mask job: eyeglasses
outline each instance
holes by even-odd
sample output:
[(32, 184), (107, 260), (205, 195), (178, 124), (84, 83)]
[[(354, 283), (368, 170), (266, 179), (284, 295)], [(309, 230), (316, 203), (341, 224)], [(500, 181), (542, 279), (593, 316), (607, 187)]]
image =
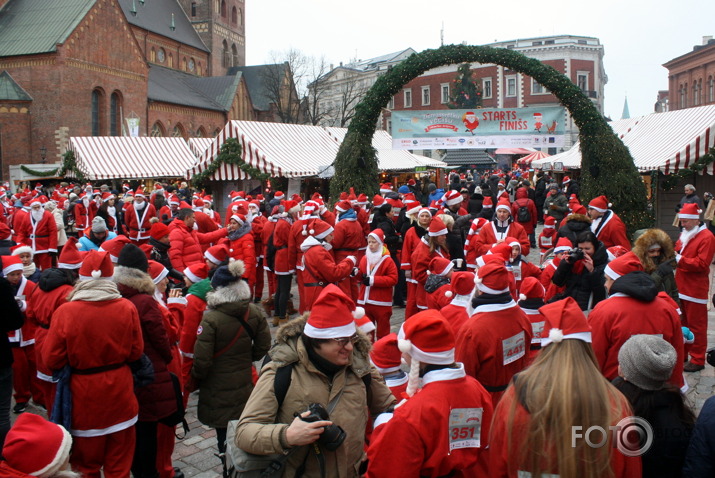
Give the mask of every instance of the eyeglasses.
[(354, 344), (358, 341), (359, 337), (357, 334), (355, 334), (349, 337), (335, 338), (333, 338), (329, 339), (335, 342), (342, 347), (345, 347), (348, 343), (349, 342), (353, 344)]

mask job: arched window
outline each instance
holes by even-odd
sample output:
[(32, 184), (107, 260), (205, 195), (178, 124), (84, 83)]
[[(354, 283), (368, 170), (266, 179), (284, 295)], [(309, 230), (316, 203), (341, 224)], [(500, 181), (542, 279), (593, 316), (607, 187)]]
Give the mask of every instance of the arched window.
[(183, 71), (188, 71), (188, 65), (187, 58), (185, 57), (183, 57), (182, 63), (182, 67)]
[(202, 76), (203, 75), (202, 66), (200, 62), (198, 63), (197, 64), (197, 72), (198, 76)]
[(715, 102), (715, 79), (711, 76), (710, 75), (708, 82), (708, 102), (713, 103), (711, 102)]
[(152, 62), (156, 62), (156, 51), (154, 47), (153, 46), (150, 52), (150, 61)]
[(163, 126), (158, 120), (157, 123), (156, 121), (152, 127), (152, 129), (150, 135), (152, 137), (164, 137), (165, 135), (165, 131)]
[(697, 83), (695, 80), (692, 87), (693, 93), (693, 97), (692, 95), (693, 102), (693, 106), (697, 106), (699, 101), (699, 97)]
[(213, 137), (214, 137), (218, 136), (221, 130), (218, 128), (216, 128), (213, 133)]
[(180, 123), (177, 123), (173, 129), (172, 132), (172, 137), (180, 137), (185, 138), (185, 131), (183, 127)]
[(196, 132), (196, 137), (198, 138), (202, 138), (206, 136), (205, 128), (202, 126), (198, 128)]
[(173, 68), (173, 54), (171, 53), (169, 53), (167, 59), (167, 66), (171, 68)]
[(97, 88), (92, 91), (91, 98), (91, 124), (92, 136), (100, 136), (105, 129), (103, 120), (105, 113), (106, 106), (105, 105), (105, 96), (104, 92), (101, 88)]
[(231, 50), (232, 54), (232, 66), (239, 66), (238, 56), (238, 52), (237, 48), (235, 44), (232, 44)]
[(221, 2), (221, 17), (226, 18), (227, 16), (227, 7), (226, 2), (227, 1), (223, 0)]
[(680, 109), (687, 108), (687, 83), (686, 83), (681, 86), (680, 95)]
[(230, 55), (228, 47), (228, 43), (225, 39), (223, 42), (223, 49), (222, 66), (227, 68), (230, 67)]
[(188, 61), (188, 71), (193, 73), (196, 68), (196, 64), (194, 58), (190, 58)]
[(121, 93), (115, 90), (110, 97), (110, 118), (109, 116), (110, 134), (112, 136), (120, 136), (122, 128), (122, 100)]
[(243, 26), (244, 19), (243, 18), (243, 13), (242, 9), (239, 9), (238, 14), (238, 24), (239, 26)]
[(231, 22), (233, 25), (237, 25), (238, 23), (238, 11), (236, 7), (234, 6), (232, 9), (231, 18)]
[(165, 50), (163, 48), (159, 48), (159, 49), (157, 53), (157, 59), (159, 63), (164, 63), (166, 56)]

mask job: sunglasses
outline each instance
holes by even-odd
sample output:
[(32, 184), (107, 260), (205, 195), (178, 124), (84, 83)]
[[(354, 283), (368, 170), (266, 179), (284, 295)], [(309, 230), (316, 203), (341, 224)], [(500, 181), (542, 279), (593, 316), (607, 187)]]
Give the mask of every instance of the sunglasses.
[(358, 341), (359, 337), (357, 334), (355, 334), (349, 337), (336, 338), (332, 338), (329, 340), (331, 340), (338, 344), (339, 346), (344, 347), (350, 342), (350, 343), (354, 344)]

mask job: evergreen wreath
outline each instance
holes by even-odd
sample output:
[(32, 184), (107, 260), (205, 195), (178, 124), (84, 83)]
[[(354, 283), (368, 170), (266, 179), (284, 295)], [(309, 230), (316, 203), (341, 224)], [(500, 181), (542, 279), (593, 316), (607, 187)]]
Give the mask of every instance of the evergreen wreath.
[(629, 151), (611, 129), (597, 108), (570, 79), (552, 67), (513, 50), (483, 46), (448, 45), (412, 55), (379, 78), (356, 108), (356, 112), (335, 160), (335, 174), (330, 183), (331, 197), (338, 197), (341, 191), (347, 191), (350, 186), (370, 196), (377, 193), (378, 162), (372, 140), (380, 114), (391, 98), (401, 90), (405, 84), (430, 69), (447, 64), (470, 63), (497, 64), (531, 77), (555, 95), (569, 112), (579, 129), (582, 157), (581, 174), (582, 196), (587, 200), (600, 195), (606, 195), (631, 232), (638, 229), (652, 226), (653, 218), (647, 207), (646, 191)]
[(270, 174), (263, 173), (260, 169), (253, 167), (245, 162), (241, 157), (242, 149), (241, 145), (236, 138), (229, 138), (224, 141), (219, 153), (213, 161), (207, 164), (206, 169), (192, 177), (191, 181), (194, 186), (198, 188), (206, 187), (216, 171), (224, 164), (236, 166), (253, 179), (264, 181), (270, 178)]

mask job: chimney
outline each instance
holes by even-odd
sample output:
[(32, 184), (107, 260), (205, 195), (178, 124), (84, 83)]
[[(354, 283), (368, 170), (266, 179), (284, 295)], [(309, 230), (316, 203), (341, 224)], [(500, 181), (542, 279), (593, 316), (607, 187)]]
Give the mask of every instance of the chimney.
[[(713, 36), (703, 36), (702, 39), (702, 45), (707, 45), (713, 38)], [(1, 0), (0, 1), (1, 3)]]

